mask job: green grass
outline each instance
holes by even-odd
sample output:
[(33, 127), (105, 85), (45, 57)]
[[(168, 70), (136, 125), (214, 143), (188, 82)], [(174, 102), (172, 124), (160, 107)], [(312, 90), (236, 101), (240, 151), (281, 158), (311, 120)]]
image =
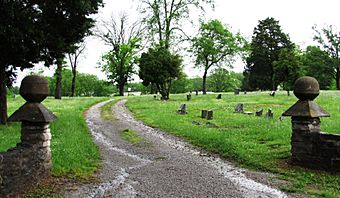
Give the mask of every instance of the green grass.
[(140, 144), (143, 140), (143, 138), (134, 131), (127, 129), (126, 129), (122, 131), (120, 135), (121, 136), (123, 140), (127, 141), (133, 145), (135, 145)]
[[(55, 100), (51, 98), (46, 99), (43, 104), (49, 108), (52, 112), (58, 116), (58, 120), (50, 124), (52, 136), (51, 144), (52, 156), (52, 174), (56, 176), (66, 176), (74, 178), (86, 178), (92, 175), (98, 168), (100, 160), (100, 155), (99, 150), (93, 141), (85, 122), (84, 113), (90, 106), (100, 101), (104, 100), (104, 98), (69, 98), (65, 97), (61, 100)], [(15, 146), (20, 140), (20, 123), (15, 123), (8, 126), (0, 126), (0, 151), (5, 151), (10, 148)], [(24, 103), (23, 98), (8, 98), (8, 114), (10, 115)]]
[[(291, 185), (285, 186), (281, 186), (283, 190), (294, 192), (305, 192), (315, 195), (331, 197), (340, 197), (340, 176), (322, 172), (291, 166), (289, 163), (290, 155), (291, 123), (290, 118), (285, 118), (282, 122), (277, 118), (286, 110), (297, 101), (295, 96), (288, 97), (285, 92), (278, 92), (275, 97), (270, 97), (268, 92), (253, 92), (243, 96), (243, 94), (236, 96), (230, 93), (224, 93), (221, 100), (215, 99), (217, 94), (193, 96), (191, 101), (186, 101), (186, 95), (172, 95), (170, 101), (164, 101), (154, 100), (152, 96), (137, 97), (129, 98), (127, 105), (134, 113), (137, 117), (152, 126), (157, 127), (183, 138), (195, 145), (205, 149), (213, 153), (218, 153), (223, 157), (238, 162), (241, 166), (264, 171), (269, 171), (277, 174), (281, 178), (291, 182)], [(321, 130), (325, 131), (340, 134), (340, 92), (334, 92), (329, 91), (321, 93), (316, 102), (332, 115), (330, 118), (322, 118)], [(253, 112), (263, 108), (265, 113), (270, 107), (274, 113), (274, 119), (267, 119), (263, 117), (248, 116), (243, 114), (233, 113), (237, 103), (244, 103), (244, 110)], [(214, 118), (211, 122), (219, 127), (213, 128), (206, 126), (207, 121), (200, 118), (202, 109), (212, 109), (214, 112)], [(187, 103), (188, 114), (179, 116), (176, 112), (181, 103)], [(193, 124), (193, 121), (201, 123), (200, 125)]]
[(101, 118), (108, 121), (115, 121), (116, 119), (113, 111), (112, 110), (112, 106), (118, 101), (120, 100), (118, 100), (117, 99), (107, 103), (100, 108), (100, 110)]

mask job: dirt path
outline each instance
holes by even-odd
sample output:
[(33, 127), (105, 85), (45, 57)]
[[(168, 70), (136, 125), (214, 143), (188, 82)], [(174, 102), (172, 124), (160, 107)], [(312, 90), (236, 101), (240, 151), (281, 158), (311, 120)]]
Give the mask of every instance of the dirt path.
[[(96, 105), (89, 109), (87, 113), (87, 123), (101, 151), (103, 162), (102, 170), (98, 174), (101, 183), (97, 184), (90, 184), (80, 187), (77, 191), (69, 192), (64, 197), (159, 197), (276, 197), (288, 197), (285, 194), (268, 186), (247, 178), (244, 174), (248, 173), (231, 165), (218, 158), (211, 157), (187, 144), (177, 138), (156, 129), (146, 126), (141, 122), (134, 119), (131, 114), (124, 106), (126, 101), (119, 101), (113, 108), (117, 120), (114, 122), (103, 121), (100, 117), (100, 112), (99, 108), (107, 102), (107, 101)], [(129, 129), (138, 132), (145, 140), (143, 144), (134, 145), (121, 139), (120, 134), (124, 129)]]

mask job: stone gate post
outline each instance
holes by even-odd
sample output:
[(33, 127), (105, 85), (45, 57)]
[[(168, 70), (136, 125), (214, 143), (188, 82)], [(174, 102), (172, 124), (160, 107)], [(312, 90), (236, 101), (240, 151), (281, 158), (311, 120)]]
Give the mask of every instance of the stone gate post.
[(294, 94), (299, 99), (295, 104), (282, 114), (284, 116), (292, 116), (292, 128), (291, 149), (292, 159), (291, 157), (291, 163), (307, 167), (332, 171), (340, 171), (340, 136), (326, 133), (320, 131), (320, 117), (328, 117), (331, 115), (321, 108), (317, 103), (313, 101), (319, 94), (319, 86), (318, 81), (314, 78), (305, 76), (297, 79), (294, 85)]
[(9, 149), (8, 151), (0, 154), (0, 197), (5, 196), (10, 196), (18, 192), (26, 189), (40, 181), (50, 176), (52, 163), (51, 162), (51, 152), (50, 145), (51, 135), (49, 127), (49, 123), (57, 119), (57, 117), (44, 106), (40, 103), (47, 97), (49, 92), (47, 80), (39, 76), (27, 76), (22, 81), (20, 89), (20, 94), (27, 102), (9, 117), (8, 122), (22, 122), (21, 127), (21, 142), (14, 148)]

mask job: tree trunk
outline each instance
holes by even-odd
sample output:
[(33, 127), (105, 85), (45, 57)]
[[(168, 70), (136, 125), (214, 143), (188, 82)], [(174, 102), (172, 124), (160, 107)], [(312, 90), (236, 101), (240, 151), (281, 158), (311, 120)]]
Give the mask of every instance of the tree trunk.
[(206, 93), (206, 84), (207, 70), (205, 70), (204, 73), (203, 78), (202, 91), (205, 96)]
[(74, 97), (75, 93), (75, 88), (76, 74), (76, 69), (75, 67), (72, 71), (73, 77), (72, 77), (71, 92), (71, 97)]
[(7, 117), (8, 119), (7, 110), (7, 96), (6, 79), (6, 74), (5, 67), (1, 67), (0, 70), (0, 124), (7, 124)]
[(336, 89), (339, 90), (340, 90), (340, 67), (338, 68), (336, 68)]
[(121, 85), (120, 83), (118, 87), (119, 89), (119, 94), (120, 96), (124, 96), (124, 85), (122, 82)]
[(287, 91), (287, 96), (290, 96), (290, 90), (289, 89), (285, 90)]
[(57, 61), (56, 78), (56, 84), (55, 95), (55, 99), (61, 99), (62, 93), (62, 61)]

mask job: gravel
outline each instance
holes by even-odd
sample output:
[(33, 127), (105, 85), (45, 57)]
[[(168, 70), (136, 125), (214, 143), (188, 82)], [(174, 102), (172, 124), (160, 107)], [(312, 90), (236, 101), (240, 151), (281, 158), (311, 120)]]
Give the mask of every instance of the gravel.
[[(272, 187), (255, 181), (247, 177), (247, 170), (241, 169), (226, 161), (199, 150), (178, 138), (173, 136), (158, 129), (152, 128), (133, 118), (132, 114), (124, 106), (126, 99), (118, 102), (113, 106), (112, 111), (116, 116), (117, 120), (113, 122), (105, 121), (100, 118), (100, 107), (110, 101), (100, 103), (90, 108), (86, 114), (87, 123), (96, 143), (100, 147), (102, 158), (102, 168), (96, 175), (100, 182), (88, 184), (84, 185), (73, 191), (65, 192), (65, 197), (91, 197), (95, 198), (108, 197), (263, 197), (289, 197), (286, 194)], [(144, 139), (143, 144), (134, 145), (121, 139), (120, 134), (124, 129), (129, 129), (136, 132)], [(264, 177), (268, 177), (268, 173), (264, 173)], [(261, 174), (256, 174), (256, 177), (261, 177)]]

